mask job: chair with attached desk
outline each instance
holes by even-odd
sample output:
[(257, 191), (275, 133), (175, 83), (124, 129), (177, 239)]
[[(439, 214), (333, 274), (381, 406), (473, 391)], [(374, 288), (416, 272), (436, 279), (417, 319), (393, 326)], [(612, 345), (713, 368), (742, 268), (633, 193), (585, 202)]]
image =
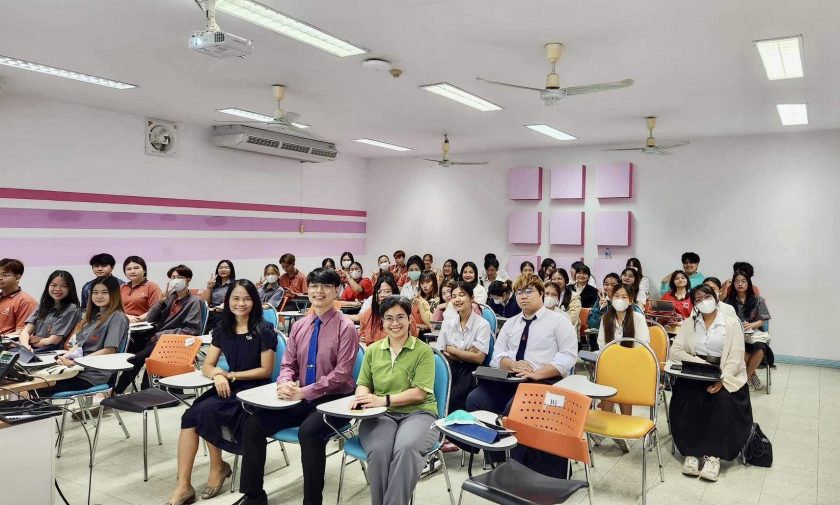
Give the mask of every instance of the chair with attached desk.
[[(435, 355), (435, 371), (434, 392), (437, 403), (438, 418), (445, 418), (447, 414), (451, 381), (451, 372), (447, 360), (437, 349), (433, 348)], [(346, 462), (348, 456), (359, 462), (364, 473), (364, 465), (367, 461), (367, 456), (358, 435), (348, 439), (345, 434), (341, 433), (346, 440), (344, 445), (340, 471), (337, 504), (341, 505), (345, 467), (353, 462)], [(443, 467), (451, 504), (455, 505), (448, 472), (441, 448), (443, 441), (442, 435), (434, 446), (425, 456), (428, 463), (433, 456), (437, 456)], [(412, 503), (414, 503), (414, 494), (412, 494)]]
[[(655, 441), (661, 482), (664, 482), (663, 470), (656, 424), (659, 388), (659, 367), (656, 355), (648, 345), (638, 340), (624, 338), (611, 341), (601, 352), (596, 363), (595, 383), (616, 388), (617, 394), (610, 398), (610, 402), (650, 407), (648, 418), (598, 410), (593, 410), (589, 412), (585, 427), (587, 434), (620, 439), (642, 439), (642, 505), (646, 505), (646, 478), (647, 456), (647, 443), (651, 438)], [(623, 347), (622, 343), (634, 344), (634, 347)]]
[(463, 482), (458, 502), (460, 504), (465, 491), (495, 503), (506, 505), (546, 504), (563, 503), (577, 491), (586, 487), (590, 505), (593, 503), (593, 493), (590, 477), (590, 460), (587, 442), (584, 436), (584, 429), (591, 401), (589, 397), (560, 387), (543, 384), (523, 384), (518, 387), (508, 416), (502, 419), (502, 426), (515, 431), (519, 444), (558, 456), (583, 463), (586, 480), (582, 481), (554, 478), (543, 475), (514, 460), (508, 460), (487, 473), (470, 477)]
[(670, 413), (669, 412), (668, 401), (665, 392), (665, 383), (670, 381), (670, 378), (664, 373), (665, 369), (665, 365), (668, 360), (669, 348), (670, 343), (668, 338), (667, 331), (658, 323), (654, 322), (649, 324), (650, 346), (656, 356), (659, 366), (661, 382), (659, 386), (660, 393), (659, 398), (664, 405), (669, 434), (671, 433)]

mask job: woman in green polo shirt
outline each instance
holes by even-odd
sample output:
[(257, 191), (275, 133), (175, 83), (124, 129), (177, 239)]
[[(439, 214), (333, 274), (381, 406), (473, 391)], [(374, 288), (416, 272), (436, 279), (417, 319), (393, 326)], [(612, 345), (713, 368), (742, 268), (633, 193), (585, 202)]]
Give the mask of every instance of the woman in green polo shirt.
[(368, 459), (368, 475), (370, 482), (372, 505), (403, 505), (409, 503), (425, 463), (424, 454), (431, 450), (438, 439), (437, 433), (430, 428), (436, 419), (437, 406), (434, 391), (435, 368), (434, 353), (431, 347), (409, 334), (411, 303), (408, 299), (400, 297), (387, 297), (380, 303), (380, 314), (387, 337), (374, 343), (368, 347), (357, 384), (354, 408), (388, 407), (387, 414), (361, 422), (359, 434)]

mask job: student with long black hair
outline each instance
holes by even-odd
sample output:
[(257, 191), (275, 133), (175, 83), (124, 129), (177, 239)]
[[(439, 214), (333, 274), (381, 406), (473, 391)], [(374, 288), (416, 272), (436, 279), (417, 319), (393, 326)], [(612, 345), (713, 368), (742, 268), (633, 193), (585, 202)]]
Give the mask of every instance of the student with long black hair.
[[(362, 311), (359, 316), (360, 321), (359, 337), (361, 342), (370, 345), (386, 336), (379, 313), (380, 305), (384, 299), (393, 296), (399, 296), (399, 289), (396, 282), (390, 274), (381, 276), (374, 287), (373, 293), (371, 307)], [(412, 335), (417, 335), (417, 329), (412, 325), (411, 331)]]
[(734, 307), (738, 316), (742, 323), (742, 327), (745, 334), (745, 347), (746, 371), (751, 390), (760, 389), (762, 386), (761, 381), (755, 372), (758, 366), (766, 356), (769, 367), (774, 364), (774, 356), (769, 344), (769, 335), (764, 329), (765, 324), (771, 317), (764, 298), (756, 294), (749, 274), (738, 270), (732, 277), (732, 286), (726, 299), (726, 303)]
[(512, 317), (522, 311), (517, 303), (513, 291), (513, 283), (509, 280), (506, 281), (495, 281), (491, 283), (487, 289), (489, 296), (487, 304), (497, 315), (507, 318)]
[(212, 276), (207, 282), (207, 286), (202, 295), (202, 299), (208, 304), (209, 310), (208, 328), (214, 329), (219, 320), (219, 315), (223, 310), (223, 304), (228, 287), (236, 280), (235, 268), (231, 260), (221, 260), (217, 265)]
[(424, 264), (421, 257), (413, 254), (407, 261), (407, 271), (403, 280), (397, 279), (397, 284), (401, 286), (400, 296), (404, 297), (410, 300), (414, 299), (420, 292), (419, 282), (420, 276), (424, 268)]
[(675, 312), (684, 318), (690, 317), (692, 308), (691, 299), (689, 295), (692, 287), (689, 275), (685, 271), (677, 270), (671, 274), (669, 284), (670, 290), (663, 293), (660, 300), (665, 301), (669, 301), (673, 303)]
[[(582, 306), (579, 294), (573, 291), (569, 285), (569, 276), (565, 269), (559, 268), (552, 273), (550, 283), (556, 285), (558, 301), (557, 307), (568, 315), (570, 320), (578, 331), (580, 327), (580, 313)], [(548, 290), (548, 283), (546, 287)]]
[[(637, 297), (637, 302), (644, 304), (650, 299), (650, 283), (648, 278), (644, 276), (641, 263), (639, 259), (635, 257), (630, 257), (626, 263), (626, 267), (634, 268), (640, 281), (639, 282)], [(644, 302), (639, 302), (639, 300), (644, 300)]]
[(62, 348), (67, 338), (72, 334), (81, 317), (80, 304), (74, 279), (68, 271), (56, 270), (49, 277), (37, 308), (26, 321), (26, 325), (20, 334), (19, 345), (30, 350), (50, 350)]
[(640, 297), (640, 286), (641, 278), (638, 274), (635, 268), (627, 267), (621, 272), (621, 278), (622, 284), (626, 284), (631, 286), (636, 294), (636, 299), (632, 301), (642, 307), (644, 307), (647, 301), (647, 297)]
[(556, 262), (550, 258), (546, 258), (541, 262), (541, 266), (538, 273), (539, 276), (543, 282), (549, 282), (551, 276), (556, 269)]
[(590, 284), (591, 272), (588, 266), (581, 264), (579, 264), (575, 272), (575, 281), (571, 288), (581, 297), (581, 305), (584, 307), (590, 307), (595, 304), (599, 297), (597, 288), (596, 288)]
[(454, 281), (456, 282), (460, 280), (458, 267), (458, 263), (453, 259), (447, 259), (443, 264), (441, 271), (441, 277), (439, 280), (439, 285), (442, 285), (448, 281)]
[(460, 280), (465, 282), (473, 287), (474, 299), (476, 303), (483, 305), (487, 304), (487, 291), (479, 282), (479, 278), (478, 269), (475, 263), (471, 261), (468, 261), (462, 264), (460, 272)]

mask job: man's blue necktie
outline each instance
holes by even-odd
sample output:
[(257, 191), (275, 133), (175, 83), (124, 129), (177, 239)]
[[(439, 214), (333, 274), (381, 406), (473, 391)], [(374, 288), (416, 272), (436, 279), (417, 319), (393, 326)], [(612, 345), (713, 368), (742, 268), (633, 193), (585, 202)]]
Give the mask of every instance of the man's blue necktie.
[(314, 329), (311, 336), (309, 345), (305, 381), (305, 385), (313, 384), (316, 380), (316, 367), (318, 344), (318, 339), (321, 323), (320, 318), (316, 317)]

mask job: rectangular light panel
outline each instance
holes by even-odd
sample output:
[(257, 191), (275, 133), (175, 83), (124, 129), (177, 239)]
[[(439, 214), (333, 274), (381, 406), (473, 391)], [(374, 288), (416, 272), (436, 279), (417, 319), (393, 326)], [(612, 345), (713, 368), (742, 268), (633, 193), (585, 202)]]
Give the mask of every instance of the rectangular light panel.
[(355, 143), (356, 142), (387, 149), (399, 151), (409, 151), (413, 149), (408, 148), (370, 139), (354, 139)]
[[(259, 121), (273, 122), (274, 118), (272, 117), (249, 111), (236, 108), (228, 108), (226, 109), (219, 109), (216, 111), (228, 114)], [(311, 127), (311, 126), (299, 123), (290, 123), (295, 127), (303, 129)]]
[(252, 0), (216, 0), (216, 10), (227, 13), (317, 48), (337, 56), (342, 57), (364, 54), (366, 50), (339, 39), (312, 26), (290, 17), (278, 11)]
[(108, 87), (116, 89), (129, 89), (139, 87), (136, 85), (115, 81), (99, 77), (35, 63), (0, 55), (0, 64), (10, 66), (15, 68), (33, 71), (50, 75)]
[(776, 106), (782, 125), (786, 126), (797, 125), (804, 125), (808, 124), (807, 104), (777, 104)]
[(524, 125), (528, 128), (540, 133), (561, 141), (573, 140), (577, 140), (577, 137), (575, 137), (552, 127), (544, 124), (539, 124), (537, 125)]
[(419, 86), (422, 88), (435, 94), (481, 111), (491, 111), (502, 110), (502, 107), (495, 104), (455, 86), (445, 82), (441, 83)]
[(769, 80), (776, 80), (800, 78), (804, 77), (801, 46), (802, 35), (793, 37), (754, 41)]

